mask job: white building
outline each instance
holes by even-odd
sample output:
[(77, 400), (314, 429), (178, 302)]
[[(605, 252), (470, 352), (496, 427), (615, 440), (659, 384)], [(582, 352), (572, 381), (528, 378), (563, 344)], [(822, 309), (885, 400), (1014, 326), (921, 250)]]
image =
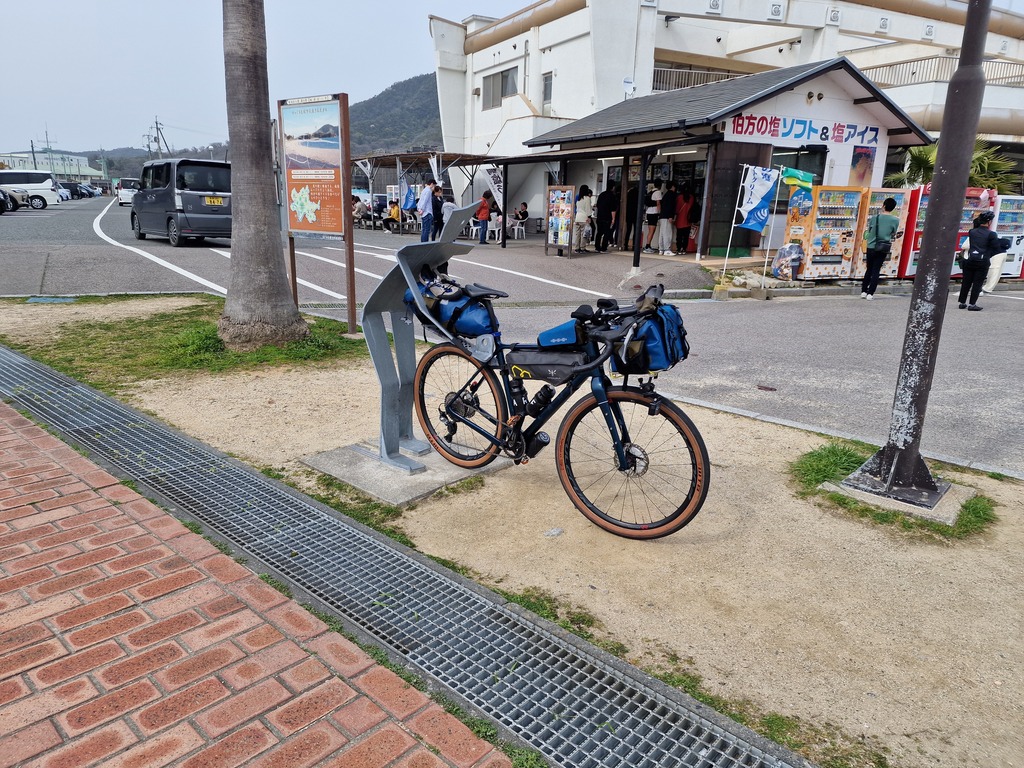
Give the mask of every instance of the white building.
[[(915, 123), (935, 135), (940, 128), (948, 80), (955, 69), (968, 4), (954, 0), (869, 0), (859, 3), (794, 0), (541, 0), (501, 20), (475, 16), (459, 23), (432, 16), (429, 24), (435, 47), (440, 110), (445, 151), (505, 157), (545, 151), (545, 146), (526, 147), (523, 143), (628, 99), (747, 74), (846, 57), (868, 76)], [(1002, 144), (1007, 154), (1023, 153), (1024, 104), (1024, 16), (993, 9), (986, 43), (988, 83), (979, 127), (980, 135)], [(544, 187), (560, 169), (554, 164), (512, 166), (509, 181), (510, 201), (527, 200), (532, 210), (539, 210)], [(602, 187), (614, 161), (602, 160), (570, 166), (564, 182)], [(881, 157), (874, 174), (877, 182), (885, 169)]]
[(8, 169), (44, 170), (53, 172), (59, 180), (80, 181), (88, 181), (102, 178), (104, 173), (91, 167), (87, 157), (56, 151), (40, 149), (33, 153), (29, 152), (7, 153), (0, 154), (0, 163), (4, 163)]

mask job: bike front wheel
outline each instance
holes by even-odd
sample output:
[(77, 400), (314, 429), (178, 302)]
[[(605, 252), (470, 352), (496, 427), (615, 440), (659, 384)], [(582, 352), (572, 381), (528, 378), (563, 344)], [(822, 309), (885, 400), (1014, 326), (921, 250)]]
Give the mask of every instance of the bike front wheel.
[(493, 371), (454, 344), (436, 345), (424, 354), (417, 367), (414, 384), (415, 407), (419, 423), (429, 443), (449, 462), (467, 468), (477, 468), (487, 465), (497, 457), (506, 420), (505, 405), (498, 380)]
[(653, 539), (668, 535), (687, 525), (699, 511), (707, 494), (710, 477), (710, 461), (700, 433), (683, 411), (667, 400), (634, 389), (610, 388), (607, 393), (611, 411), (622, 441), (626, 462), (620, 468), (608, 423), (593, 393), (584, 397), (573, 406), (561, 424), (556, 444), (556, 464), (559, 478), (572, 503), (593, 523), (613, 534), (634, 539)]

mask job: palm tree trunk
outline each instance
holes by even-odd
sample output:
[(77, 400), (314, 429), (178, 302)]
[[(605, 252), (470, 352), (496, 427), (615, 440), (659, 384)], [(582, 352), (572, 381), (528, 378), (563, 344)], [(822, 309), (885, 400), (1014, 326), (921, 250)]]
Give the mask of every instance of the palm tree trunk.
[(278, 344), (306, 337), (310, 332), (293, 301), (286, 273), (273, 173), (265, 25), (263, 0), (223, 0), (224, 49), (228, 126), (232, 172), (232, 243), (231, 278), (224, 311), (219, 322), (219, 336), (230, 349), (251, 349), (267, 344)]

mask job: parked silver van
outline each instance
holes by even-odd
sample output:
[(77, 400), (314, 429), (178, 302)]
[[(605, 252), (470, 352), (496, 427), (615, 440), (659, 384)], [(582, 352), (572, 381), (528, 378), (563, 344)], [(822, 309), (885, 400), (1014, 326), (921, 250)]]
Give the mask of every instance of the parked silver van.
[(183, 246), (188, 239), (201, 241), (206, 237), (230, 238), (231, 234), (231, 180), (229, 163), (202, 159), (159, 159), (144, 164), (138, 192), (132, 197), (131, 225), (136, 239), (145, 239), (147, 235), (166, 237), (173, 247)]

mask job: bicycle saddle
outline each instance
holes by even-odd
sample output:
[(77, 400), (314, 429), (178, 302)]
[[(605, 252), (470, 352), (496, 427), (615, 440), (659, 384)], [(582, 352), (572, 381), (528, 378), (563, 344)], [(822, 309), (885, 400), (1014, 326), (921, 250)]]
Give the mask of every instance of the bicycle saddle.
[(472, 283), (461, 287), (465, 295), (473, 299), (496, 298), (507, 298), (509, 294), (499, 290), (480, 285), (475, 283)]

